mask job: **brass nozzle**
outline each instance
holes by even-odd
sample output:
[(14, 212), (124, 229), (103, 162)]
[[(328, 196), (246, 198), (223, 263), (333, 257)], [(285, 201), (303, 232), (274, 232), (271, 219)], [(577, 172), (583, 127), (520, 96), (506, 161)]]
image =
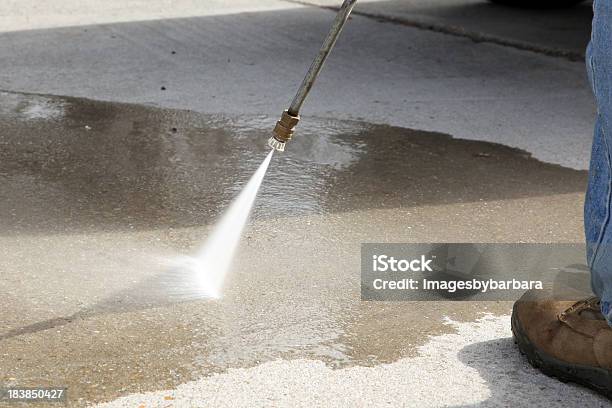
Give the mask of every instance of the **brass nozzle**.
[(273, 130), (273, 136), (269, 139), (268, 144), (270, 147), (278, 151), (284, 151), (284, 147), (286, 142), (290, 140), (294, 132), (295, 127), (299, 121), (299, 115), (295, 116), (291, 115), (286, 109), (282, 114), (280, 119)]

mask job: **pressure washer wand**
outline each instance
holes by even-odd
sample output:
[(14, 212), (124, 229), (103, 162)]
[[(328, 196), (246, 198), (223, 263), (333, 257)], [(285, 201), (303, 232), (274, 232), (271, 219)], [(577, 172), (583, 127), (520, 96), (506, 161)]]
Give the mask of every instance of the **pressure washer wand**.
[(268, 145), (273, 149), (280, 151), (284, 151), (286, 142), (290, 140), (294, 132), (295, 127), (299, 121), (299, 112), (305, 100), (321, 70), (328, 56), (336, 42), (357, 0), (345, 0), (339, 10), (330, 30), (321, 47), (316, 57), (312, 63), (295, 96), (289, 108), (283, 112), (273, 131), (273, 135), (268, 141)]

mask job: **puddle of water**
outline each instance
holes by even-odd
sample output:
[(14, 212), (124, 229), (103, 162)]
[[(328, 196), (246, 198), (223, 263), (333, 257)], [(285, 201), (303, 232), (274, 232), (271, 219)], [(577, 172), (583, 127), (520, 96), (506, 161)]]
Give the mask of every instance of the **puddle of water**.
[[(0, 219), (2, 234), (125, 230), (210, 225), (238, 193), (257, 166), (275, 119), (260, 116), (235, 118), (66, 98), (31, 96), (0, 93), (0, 123), (3, 129), (0, 139), (0, 194), (3, 198), (0, 209), (11, 216)], [(538, 162), (522, 152), (494, 144), (453, 139), (446, 135), (361, 123), (308, 118), (286, 149), (271, 165), (253, 213), (253, 219), (345, 212), (369, 208), (393, 208), (562, 194), (583, 190), (585, 174)], [(56, 106), (62, 115), (29, 120), (24, 114), (23, 106)], [(567, 183), (557, 183), (560, 172)]]

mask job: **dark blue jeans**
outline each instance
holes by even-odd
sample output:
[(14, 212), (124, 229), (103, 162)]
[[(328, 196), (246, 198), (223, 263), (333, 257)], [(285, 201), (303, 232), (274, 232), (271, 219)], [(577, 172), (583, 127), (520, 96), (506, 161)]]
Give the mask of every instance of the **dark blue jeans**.
[(587, 70), (596, 101), (597, 113), (589, 172), (589, 180), (585, 203), (584, 218), (587, 249), (587, 259), (590, 267), (592, 288), (594, 292), (601, 300), (601, 310), (612, 327), (612, 229), (610, 225), (612, 184), (612, 0), (595, 0), (591, 40), (587, 49)]

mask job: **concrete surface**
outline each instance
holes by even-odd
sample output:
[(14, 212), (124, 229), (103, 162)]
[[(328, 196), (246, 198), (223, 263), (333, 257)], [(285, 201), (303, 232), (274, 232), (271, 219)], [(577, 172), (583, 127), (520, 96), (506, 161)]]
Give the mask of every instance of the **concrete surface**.
[[(430, 407), (533, 406), (543, 400), (554, 401), (565, 406), (606, 407), (610, 402), (603, 398), (596, 398), (582, 390), (571, 388), (559, 389), (555, 379), (543, 378), (536, 370), (525, 366), (510, 338), (510, 320), (506, 317), (495, 317), (488, 315), (474, 322), (460, 323), (450, 320), (446, 323), (457, 332), (432, 337), (424, 346), (419, 347), (417, 357), (402, 359), (394, 363), (371, 367), (355, 367), (342, 370), (332, 370), (324, 364), (306, 360), (276, 361), (245, 369), (232, 369), (225, 373), (182, 385), (175, 390), (133, 395), (99, 406), (103, 408), (150, 406), (210, 406), (227, 407), (274, 406), (323, 406), (346, 407), (395, 406)], [(269, 379), (272, 375), (277, 381), (276, 386), (270, 388)], [(540, 401), (532, 399), (537, 394)], [(222, 397), (231, 394), (231, 399)], [(505, 360), (499, 363), (500, 356)]]
[[(586, 46), (590, 37), (590, 21), (592, 17), (592, 1), (587, 1), (570, 8), (550, 9), (523, 9), (492, 4), (486, 1), (480, 0), (362, 0), (357, 3), (355, 13), (392, 22), (469, 38), (479, 42), (483, 41), (503, 44), (504, 45), (579, 60), (583, 59)], [(333, 0), (301, 0), (300, 4), (309, 4), (327, 7), (337, 7), (340, 2)]]
[[(578, 400), (584, 406), (605, 406), (606, 402), (587, 390), (553, 381), (530, 369), (512, 348), (507, 323), (510, 304), (501, 302), (360, 302), (359, 297), (359, 245), (363, 242), (580, 242), (582, 238), (582, 202), (594, 110), (581, 63), (569, 60), (365, 16), (354, 16), (306, 106), (298, 135), (286, 153), (274, 158), (222, 300), (185, 301), (167, 295), (182, 279), (169, 280), (173, 258), (197, 249), (218, 216), (265, 155), (265, 138), (298, 83), (334, 15), (327, 9), (280, 2), (124, 2), (1, 2), (0, 55), (5, 65), (0, 76), (0, 96), (0, 197), (1, 222), (0, 310), (0, 382), (7, 385), (68, 385), (71, 407), (116, 400), (111, 406), (188, 406), (214, 400), (217, 406), (257, 395), (259, 405), (326, 403), (315, 398), (333, 393), (334, 402), (402, 403), (406, 405), (503, 406), (529, 402), (558, 407)], [(430, 13), (441, 24), (463, 21), (461, 9), (440, 0)], [(515, 35), (506, 25), (499, 29), (522, 42), (544, 37), (539, 29)], [(363, 381), (389, 385), (398, 392), (384, 397)], [(558, 27), (576, 30), (578, 18), (568, 22), (558, 13)], [(566, 44), (566, 37), (551, 34), (556, 44)], [(396, 17), (407, 18), (400, 7)]]
[[(0, 55), (4, 63), (0, 78), (0, 89), (86, 97), (101, 100), (142, 103), (175, 108), (192, 109), (206, 113), (278, 115), (287, 106), (328, 29), (334, 14), (328, 10), (272, 0), (257, 3), (262, 9), (255, 12), (252, 2), (244, 7), (245, 12), (224, 2), (190, 8), (177, 18), (174, 3), (157, 2), (158, 6), (143, 7), (140, 2), (110, 1), (95, 9), (70, 1), (60, 2), (71, 6), (58, 7), (55, 2), (28, 2), (20, 12), (35, 11), (39, 16), (16, 20), (11, 31), (0, 34)], [(355, 15), (347, 27), (303, 111), (304, 119), (315, 116), (354, 119), (446, 133), (462, 138), (494, 141), (529, 151), (538, 159), (580, 169), (587, 168), (594, 110), (582, 63), (469, 39)], [(49, 16), (64, 15), (64, 8), (80, 16), (88, 26), (42, 29), (27, 29), (49, 26)], [(557, 27), (574, 29), (576, 22), (557, 16)], [(2, 2), (0, 15), (12, 16), (17, 8)], [(540, 30), (516, 30), (532, 38), (545, 37)], [(170, 18), (155, 20), (155, 10), (169, 9)], [(128, 22), (120, 15), (134, 16), (133, 6), (143, 15)], [(506, 32), (511, 34), (516, 20), (505, 19)], [(508, 13), (504, 9), (495, 8), (499, 20)], [(441, 2), (439, 14), (449, 9), (448, 2)], [(461, 13), (461, 1), (448, 12)], [(584, 26), (588, 26), (589, 18), (582, 13)], [(468, 1), (468, 10), (475, 5)]]
[[(361, 302), (359, 296), (360, 243), (365, 242), (577, 242), (582, 234), (581, 208), (586, 173), (540, 162), (524, 152), (489, 143), (454, 139), (447, 135), (358, 122), (314, 119), (285, 153), (274, 158), (221, 300), (189, 300), (174, 296), (191, 278), (173, 273), (173, 258), (192, 253), (203, 241), (214, 221), (265, 156), (265, 143), (274, 119), (260, 116), (218, 116), (72, 98), (0, 93), (1, 104), (0, 207), (3, 214), (0, 242), (3, 264), (0, 285), (2, 316), (0, 381), (9, 385), (67, 385), (71, 405), (79, 406), (136, 392), (164, 389), (229, 369), (255, 367), (267, 361), (301, 359), (292, 375), (298, 377), (306, 364), (320, 376), (320, 360), (336, 370), (341, 383), (353, 381), (351, 367), (395, 364), (406, 368), (432, 336), (456, 331), (447, 321), (471, 322), (488, 313), (506, 317), (511, 305), (506, 302)], [(586, 402), (597, 404), (598, 397), (559, 382), (554, 392), (544, 394), (533, 388), (527, 397), (554, 407), (556, 392), (588, 394)], [(468, 360), (462, 365), (441, 359), (439, 368), (459, 377), (473, 365)], [(494, 381), (482, 379), (478, 398), (495, 401)], [(243, 373), (268, 372), (267, 388), (277, 387), (276, 364)], [(457, 393), (455, 404), (471, 403), (476, 395)], [(527, 398), (520, 380), (508, 392)], [(391, 370), (380, 381), (398, 382), (398, 372)], [(345, 387), (334, 391), (340, 396), (353, 392)], [(509, 340), (498, 343), (502, 357)], [(322, 393), (328, 382), (314, 383)]]
[[(534, 406), (553, 400), (566, 406), (605, 407), (610, 403), (603, 398), (595, 398), (581, 390), (569, 388), (559, 390), (556, 380), (541, 377), (536, 371), (524, 365), (509, 337), (510, 322), (508, 318), (488, 315), (474, 322), (460, 323), (450, 320), (446, 322), (457, 332), (432, 337), (426, 345), (419, 347), (419, 356), (375, 367), (355, 367), (342, 370), (333, 370), (323, 364), (306, 360), (274, 361), (253, 368), (236, 369), (183, 385), (174, 390), (132, 395), (98, 407), (105, 408), (145, 406), (149, 407), (164, 406), (170, 403), (177, 406), (204, 406), (209, 405), (221, 407), (279, 406), (330, 406), (339, 407), (406, 406), (417, 407)], [(268, 385), (270, 375), (277, 379), (278, 385), (272, 388)], [(501, 354), (504, 359), (503, 364), (495, 363)], [(231, 400), (222, 397), (231, 394)], [(349, 390), (341, 394), (337, 390)]]
[(67, 0), (44, 3), (34, 0), (4, 0), (0, 6), (0, 32), (6, 32), (113, 23), (158, 20), (191, 17), (201, 15), (211, 16), (250, 12), (270, 11), (294, 8), (286, 3), (272, 0), (259, 0), (255, 2), (247, 0), (234, 0), (230, 1), (216, 0), (208, 0), (204, 2), (188, 0), (161, 0), (153, 1), (141, 0), (109, 1), (101, 2), (94, 0), (81, 0), (77, 1)]

